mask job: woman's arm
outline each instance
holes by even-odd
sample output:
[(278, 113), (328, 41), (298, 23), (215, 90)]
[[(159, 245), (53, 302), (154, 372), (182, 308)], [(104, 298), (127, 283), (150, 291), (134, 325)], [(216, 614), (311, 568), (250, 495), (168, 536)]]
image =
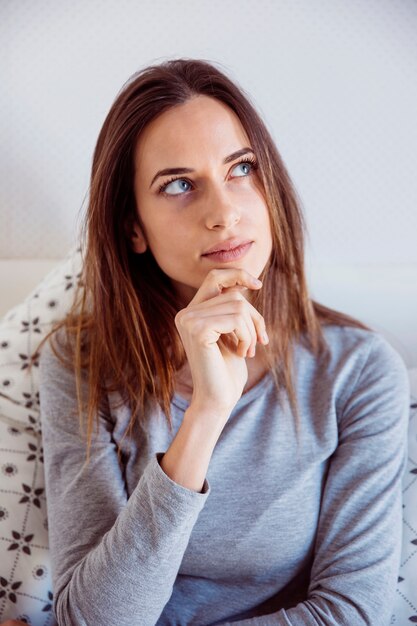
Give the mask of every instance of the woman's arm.
[(339, 422), (339, 445), (331, 460), (322, 500), (310, 583), (307, 599), (292, 608), (261, 617), (227, 623), (243, 626), (387, 626), (390, 620), (400, 561), (402, 520), (401, 493), (401, 481), (406, 459), (406, 442), (409, 411), (409, 383), (406, 368), (398, 354), (380, 335), (375, 335), (367, 358), (358, 374), (356, 384), (346, 392)]
[(200, 494), (172, 481), (164, 472), (159, 463), (162, 453), (151, 459), (131, 496), (127, 499), (122, 470), (118, 463), (116, 446), (112, 436), (112, 424), (108, 416), (100, 414), (98, 434), (93, 434), (90, 464), (83, 469), (86, 452), (85, 438), (80, 437), (74, 377), (60, 363), (46, 343), (40, 358), (40, 398), (45, 467), (45, 476), (54, 598), (54, 609), (59, 626), (110, 626), (155, 625), (169, 598), (192, 530), (209, 494), (209, 485), (205, 480)]
[[(242, 269), (232, 269), (209, 272), (190, 304), (176, 316), (176, 322), (190, 363), (194, 386), (193, 399), (175, 438), (165, 454), (159, 453), (149, 462), (138, 484), (128, 500), (112, 434), (113, 424), (110, 415), (98, 414), (98, 434), (94, 434), (90, 464), (85, 468), (85, 435), (80, 436), (74, 375), (61, 365), (48, 344), (44, 348), (40, 361), (40, 400), (45, 462), (45, 476), (54, 594), (54, 609), (60, 626), (95, 624), (93, 626), (154, 625), (170, 597), (193, 528), (209, 494), (209, 486), (205, 478), (213, 450), (230, 413), (240, 396), (248, 375), (245, 356), (254, 349), (265, 328), (263, 318), (240, 292), (244, 288), (260, 289), (261, 283)], [(223, 333), (234, 333), (239, 341), (230, 348), (220, 339)], [(88, 390), (84, 380), (82, 395), (87, 398)]]

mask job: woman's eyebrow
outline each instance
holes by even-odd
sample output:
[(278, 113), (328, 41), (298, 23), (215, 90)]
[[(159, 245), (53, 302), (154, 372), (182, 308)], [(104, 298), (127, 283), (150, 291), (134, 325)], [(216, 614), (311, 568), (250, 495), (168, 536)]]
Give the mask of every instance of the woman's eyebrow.
[[(157, 172), (152, 181), (149, 187), (150, 189), (157, 178), (161, 176), (182, 174), (195, 172), (195, 170), (190, 168), (184, 167), (179, 167), (175, 168), (166, 168), (161, 170)], [(226, 164), (245, 154), (250, 153), (254, 154), (254, 150), (248, 146), (234, 152), (228, 156), (223, 160), (223, 163)]]

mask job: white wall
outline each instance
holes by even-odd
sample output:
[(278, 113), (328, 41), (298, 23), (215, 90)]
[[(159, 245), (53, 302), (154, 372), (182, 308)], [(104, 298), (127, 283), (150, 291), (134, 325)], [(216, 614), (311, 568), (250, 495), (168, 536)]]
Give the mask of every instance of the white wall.
[[(315, 294), (331, 306), (341, 305), (353, 315), (368, 311), (365, 294), (372, 292), (373, 267), (382, 285), (384, 278), (401, 283), (401, 297), (394, 285), (387, 285), (387, 307), (408, 312), (408, 327), (417, 316), (417, 286), (414, 278), (417, 267), (417, 79), (417, 2), (411, 0), (151, 0), (0, 0), (0, 259), (62, 259), (74, 243), (87, 196), (92, 155), (100, 127), (116, 95), (129, 76), (146, 65), (182, 55), (220, 62), (226, 72), (248, 92), (272, 132), (302, 200), (308, 228), (307, 265), (332, 269), (330, 283), (317, 283)], [(364, 282), (357, 291), (343, 290), (343, 268), (357, 269), (355, 276)], [(414, 351), (417, 355), (417, 328)]]
[(319, 262), (417, 264), (417, 150), (417, 36), (417, 3), (413, 0), (295, 0), (153, 0), (149, 2), (134, 0), (1, 0), (0, 5), (1, 87), (0, 94), (0, 207), (1, 211), (0, 256), (4, 258), (63, 257), (75, 237), (77, 217), (87, 192), (93, 147), (105, 116), (119, 89), (131, 74), (149, 63), (177, 56), (192, 56), (217, 61), (247, 90), (265, 118), (302, 197), (311, 237), (310, 249)]

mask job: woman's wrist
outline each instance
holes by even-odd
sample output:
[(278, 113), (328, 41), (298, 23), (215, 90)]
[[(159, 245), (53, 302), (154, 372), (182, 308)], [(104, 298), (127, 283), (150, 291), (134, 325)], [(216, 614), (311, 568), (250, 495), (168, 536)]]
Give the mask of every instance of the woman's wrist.
[(191, 405), (186, 411), (181, 425), (170, 446), (160, 461), (161, 467), (170, 479), (184, 487), (197, 492), (202, 491), (209, 464), (216, 444), (228, 417), (226, 414), (214, 414), (210, 411), (203, 412)]

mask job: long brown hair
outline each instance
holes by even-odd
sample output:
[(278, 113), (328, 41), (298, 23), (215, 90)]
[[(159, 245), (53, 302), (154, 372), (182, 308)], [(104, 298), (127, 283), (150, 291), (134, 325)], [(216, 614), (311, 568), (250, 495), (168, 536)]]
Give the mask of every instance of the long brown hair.
[[(264, 287), (250, 300), (264, 318), (270, 339), (265, 353), (279, 392), (286, 391), (297, 423), (298, 413), (292, 379), (293, 342), (300, 340), (316, 355), (328, 350), (321, 327), (328, 324), (369, 329), (359, 321), (309, 299), (304, 267), (304, 239), (305, 227), (300, 202), (285, 166), (266, 127), (245, 93), (214, 65), (203, 60), (175, 59), (145, 68), (132, 76), (117, 95), (100, 131), (93, 158), (88, 206), (81, 231), (82, 275), (71, 310), (43, 339), (36, 350), (56, 331), (63, 330), (54, 336), (60, 348), (51, 347), (58, 358), (75, 373), (80, 427), (83, 421), (83, 412), (87, 410), (87, 459), (88, 463), (94, 419), (98, 424), (98, 415), (106, 394), (116, 391), (131, 410), (131, 418), (125, 436), (133, 427), (136, 420), (145, 419), (145, 407), (149, 399), (160, 406), (172, 428), (170, 405), (174, 391), (174, 373), (185, 364), (186, 356), (173, 320), (180, 307), (169, 279), (159, 267), (149, 249), (144, 254), (134, 254), (130, 244), (131, 227), (138, 219), (133, 186), (134, 172), (134, 150), (144, 128), (159, 115), (197, 95), (205, 95), (221, 101), (237, 114), (258, 160), (258, 173), (270, 216), (273, 244), (272, 254), (260, 277)], [(83, 404), (81, 396), (82, 373), (88, 376), (88, 401)]]

